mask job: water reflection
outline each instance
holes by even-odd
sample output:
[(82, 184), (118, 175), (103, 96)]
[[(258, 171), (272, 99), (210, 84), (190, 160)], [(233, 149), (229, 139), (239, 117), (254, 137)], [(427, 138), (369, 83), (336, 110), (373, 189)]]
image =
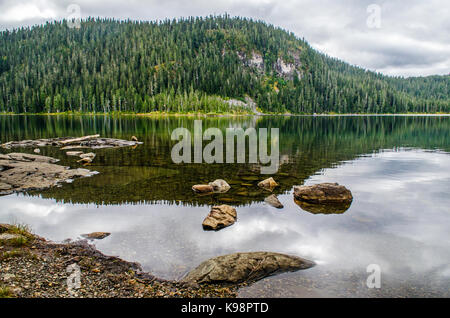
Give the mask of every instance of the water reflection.
[(303, 201), (295, 200), (294, 201), (302, 210), (315, 214), (340, 214), (345, 213), (350, 207), (352, 202), (348, 203), (341, 203), (329, 204), (311, 203)]
[(351, 189), (355, 200), (344, 214), (316, 214), (303, 212), (294, 201), (292, 191), (278, 196), (285, 209), (279, 210), (263, 203), (257, 203), (237, 208), (238, 219), (235, 224), (218, 232), (202, 231), (201, 222), (209, 211), (209, 205), (191, 206), (180, 206), (163, 203), (151, 204), (102, 205), (86, 204), (65, 204), (37, 197), (11, 195), (0, 198), (0, 222), (16, 221), (31, 224), (36, 233), (57, 241), (77, 237), (82, 233), (98, 231), (112, 232), (111, 236), (95, 243), (105, 253), (140, 262), (146, 269), (161, 277), (176, 279), (209, 257), (240, 251), (273, 251), (297, 255), (314, 260), (318, 265), (315, 269), (268, 278), (243, 290), (242, 296), (300, 296), (317, 295), (336, 296), (346, 292), (350, 295), (371, 295), (364, 284), (367, 274), (365, 270), (368, 264), (381, 265), (384, 288), (373, 292), (383, 296), (408, 296), (420, 289), (424, 296), (447, 295), (450, 278), (450, 210), (450, 195), (450, 157), (447, 153), (408, 149), (399, 149), (364, 156), (321, 171), (307, 179), (305, 184), (324, 182), (337, 182)]
[[(77, 181), (70, 185), (32, 194), (70, 203), (84, 203), (107, 204), (168, 202), (195, 206), (218, 204), (228, 202), (241, 206), (263, 201), (267, 194), (256, 186), (262, 178), (259, 165), (241, 164), (174, 164), (170, 157), (170, 149), (176, 142), (170, 139), (171, 132), (178, 127), (193, 129), (194, 119), (187, 117), (165, 117), (161, 118), (94, 116), (0, 116), (0, 135), (2, 141), (64, 136), (78, 136), (98, 133), (102, 136), (129, 139), (133, 135), (145, 143), (136, 148), (106, 149), (95, 151), (97, 155), (91, 168), (100, 172), (97, 176)], [(222, 131), (229, 127), (280, 128), (280, 170), (273, 177), (281, 185), (274, 190), (276, 195), (288, 193), (294, 185), (300, 185), (308, 178), (323, 169), (334, 167), (344, 161), (352, 160), (362, 154), (376, 152), (380, 149), (391, 149), (395, 147), (412, 147), (425, 149), (450, 151), (450, 116), (419, 117), (405, 116), (297, 117), (278, 116), (244, 117), (233, 118), (202, 118), (204, 130), (211, 127), (219, 127)], [(216, 179), (225, 179), (233, 188), (225, 195), (203, 196), (192, 196), (191, 185), (211, 182)], [(66, 156), (58, 149), (50, 147), (41, 149), (42, 154), (60, 158), (62, 164), (77, 167), (76, 158)], [(402, 166), (392, 166), (387, 169), (402, 170)], [(32, 148), (19, 150), (33, 152)]]

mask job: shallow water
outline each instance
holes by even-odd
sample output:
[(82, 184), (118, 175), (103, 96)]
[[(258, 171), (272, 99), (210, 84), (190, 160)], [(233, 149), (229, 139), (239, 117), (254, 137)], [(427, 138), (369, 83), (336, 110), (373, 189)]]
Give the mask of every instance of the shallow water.
[[(60, 136), (78, 136), (94, 133), (128, 139), (134, 134), (145, 143), (135, 148), (96, 151), (97, 156), (91, 168), (101, 174), (45, 191), (0, 197), (0, 222), (16, 222), (29, 224), (37, 234), (56, 241), (75, 239), (81, 234), (97, 231), (112, 232), (111, 236), (94, 243), (102, 252), (141, 263), (144, 269), (162, 278), (178, 279), (205, 259), (227, 253), (264, 250), (291, 254), (314, 260), (318, 265), (312, 269), (270, 277), (240, 290), (241, 297), (379, 297), (449, 296), (450, 270), (450, 155), (450, 117), (372, 116), (346, 117), (251, 117), (203, 119), (204, 127), (280, 127), (280, 152), (282, 164), (277, 174), (273, 176), (281, 185), (274, 191), (285, 208), (279, 210), (264, 204), (264, 198), (269, 194), (257, 188), (257, 182), (265, 178), (254, 165), (240, 164), (173, 164), (170, 158), (170, 149), (175, 142), (170, 140), (170, 133), (176, 126), (193, 127), (193, 118), (75, 117), (0, 116), (1, 141)], [(339, 182), (353, 191), (354, 200), (349, 210), (339, 214), (314, 214), (301, 209), (293, 200), (292, 187), (299, 184), (313, 184), (320, 182)], [(211, 204), (228, 203), (237, 207), (238, 220), (234, 225), (217, 232), (203, 231), (201, 224)], [(222, 177), (233, 186), (229, 193), (210, 196), (197, 196), (190, 190), (193, 184), (211, 181)], [(369, 264), (377, 264), (381, 270), (381, 289), (369, 289), (366, 284)], [(74, 158), (68, 158), (58, 149), (44, 148), (41, 154), (59, 157), (64, 165), (77, 166)], [(16, 149), (15, 151), (32, 152), (32, 149)]]

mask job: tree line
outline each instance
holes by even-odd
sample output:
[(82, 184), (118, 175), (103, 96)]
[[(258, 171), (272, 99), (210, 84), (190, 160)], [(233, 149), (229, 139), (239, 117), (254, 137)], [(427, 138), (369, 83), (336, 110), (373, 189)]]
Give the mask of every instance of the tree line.
[[(135, 112), (139, 113), (156, 111), (173, 112), (224, 112), (245, 110), (225, 103), (230, 98), (243, 100), (247, 96), (253, 99), (263, 112), (320, 113), (326, 112), (356, 113), (450, 112), (450, 76), (435, 76), (409, 79), (389, 77), (359, 68), (317, 52), (307, 42), (284, 30), (259, 21), (225, 15), (223, 16), (197, 17), (159, 21), (122, 21), (90, 18), (83, 20), (79, 28), (70, 28), (66, 21), (54, 22), (39, 26), (4, 31), (0, 33), (0, 112), (24, 113), (83, 112)], [(300, 60), (295, 75), (288, 78), (277, 72), (275, 65), (279, 58), (289, 64), (297, 54)], [(264, 62), (263, 70), (248, 63), (254, 54), (262, 55)]]

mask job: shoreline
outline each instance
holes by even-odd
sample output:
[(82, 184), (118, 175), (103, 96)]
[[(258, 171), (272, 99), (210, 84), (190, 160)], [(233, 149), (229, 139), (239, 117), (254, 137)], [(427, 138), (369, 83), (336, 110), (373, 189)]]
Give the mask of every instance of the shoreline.
[[(115, 256), (107, 256), (102, 253), (86, 240), (57, 243), (53, 242), (34, 234), (25, 226), (4, 224), (0, 224), (0, 265), (2, 269), (0, 273), (0, 298), (88, 298), (115, 297), (126, 298), (130, 297), (135, 298), (202, 298), (206, 297), (223, 298), (233, 298), (237, 296), (238, 285), (193, 284), (175, 281), (160, 279), (147, 272), (142, 271), (140, 264), (127, 261)], [(69, 288), (68, 281), (72, 278), (70, 268), (74, 267), (74, 263), (79, 269), (81, 286), (74, 288)]]
[(295, 117), (372, 117), (383, 116), (390, 117), (388, 116), (396, 117), (394, 116), (404, 117), (408, 116), (415, 117), (413, 116), (445, 117), (449, 117), (450, 113), (400, 113), (396, 114), (386, 113), (339, 113), (328, 113), (310, 114), (272, 113), (200, 113), (202, 112), (194, 113), (167, 113), (163, 112), (141, 113), (123, 113), (119, 112), (111, 113), (75, 113), (66, 112), (62, 113), (0, 113), (0, 116), (64, 116), (72, 117), (85, 116), (95, 116), (128, 117), (147, 117), (151, 118), (166, 117), (246, 117), (272, 116)]

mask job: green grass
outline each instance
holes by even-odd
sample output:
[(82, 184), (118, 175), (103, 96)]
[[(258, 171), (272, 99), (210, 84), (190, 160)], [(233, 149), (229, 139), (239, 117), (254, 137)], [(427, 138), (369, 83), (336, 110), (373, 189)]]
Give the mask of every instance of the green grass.
[(0, 298), (13, 298), (14, 296), (14, 294), (12, 293), (8, 287), (0, 287)]
[(10, 228), (6, 233), (15, 234), (21, 235), (28, 238), (32, 238), (33, 236), (31, 233), (31, 229), (28, 225), (24, 224), (19, 224), (13, 224)]
[(12, 249), (14, 250), (4, 252), (0, 257), (0, 260), (3, 260), (14, 257), (19, 257), (24, 255), (24, 252), (22, 250), (18, 249)]
[(9, 234), (13, 234), (20, 235), (19, 237), (7, 240), (0, 240), (0, 245), (6, 245), (14, 247), (21, 247), (26, 246), (29, 242), (33, 240), (34, 237), (32, 233), (31, 235), (31, 231), (30, 227), (24, 224), (13, 224), (5, 233)]

